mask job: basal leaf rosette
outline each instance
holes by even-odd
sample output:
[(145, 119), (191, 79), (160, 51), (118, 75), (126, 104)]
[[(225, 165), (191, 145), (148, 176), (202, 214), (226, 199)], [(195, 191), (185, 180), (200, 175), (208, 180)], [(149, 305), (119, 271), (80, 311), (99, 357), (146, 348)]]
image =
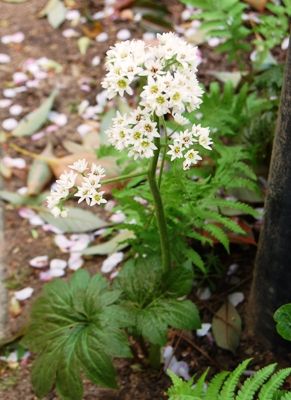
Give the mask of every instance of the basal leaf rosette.
[(131, 357), (130, 349), (125, 335), (120, 328), (128, 324), (126, 313), (116, 303), (120, 295), (120, 291), (109, 290), (107, 280), (100, 275), (92, 277), (84, 270), (80, 270), (73, 275), (68, 283), (58, 279), (46, 285), (41, 295), (33, 305), (30, 324), (24, 343), (30, 350), (39, 353), (32, 370), (32, 381), (36, 394), (41, 398), (48, 394), (51, 389), (55, 387), (61, 399), (79, 400), (83, 398), (82, 374), (94, 383), (101, 386), (116, 388), (116, 374), (112, 362), (112, 357)]

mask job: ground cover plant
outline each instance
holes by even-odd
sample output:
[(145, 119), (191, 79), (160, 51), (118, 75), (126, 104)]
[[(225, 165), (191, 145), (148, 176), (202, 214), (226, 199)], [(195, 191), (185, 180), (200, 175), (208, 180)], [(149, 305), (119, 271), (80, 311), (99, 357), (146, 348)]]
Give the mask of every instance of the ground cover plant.
[[(3, 0), (4, 17), (0, 25), (0, 70), (4, 72), (2, 97), (0, 101), (2, 157), (0, 161), (0, 172), (5, 181), (0, 193), (5, 213), (6, 272), (0, 282), (0, 302), (4, 305), (0, 320), (0, 396), (8, 400), (16, 398), (105, 399), (250, 399), (288, 399), (290, 395), (290, 364), (284, 344), (289, 340), (289, 305), (284, 305), (272, 316), (277, 307), (267, 311), (276, 340), (283, 336), (281, 353), (271, 352), (268, 347), (250, 332), (253, 301), (248, 301), (258, 238), (262, 227), (268, 172), (276, 124), (282, 128), (279, 109), (288, 36), (290, 5), (287, 1), (241, 1), (237, 0), (205, 1), (112, 1), (79, 3), (73, 0), (56, 0), (47, 2)], [(22, 18), (27, 9), (31, 11), (26, 19)]]

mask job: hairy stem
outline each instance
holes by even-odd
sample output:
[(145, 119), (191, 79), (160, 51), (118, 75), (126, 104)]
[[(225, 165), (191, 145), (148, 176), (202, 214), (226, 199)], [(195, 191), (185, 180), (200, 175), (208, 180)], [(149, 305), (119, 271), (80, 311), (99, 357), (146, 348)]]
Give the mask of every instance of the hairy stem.
[(167, 149), (168, 147), (168, 141), (167, 130), (165, 120), (163, 117), (161, 123), (163, 126), (165, 139), (165, 143), (162, 154), (162, 161), (161, 163), (159, 176), (158, 183), (159, 188), (161, 185), (163, 171), (165, 163)]
[(161, 250), (162, 266), (163, 270), (166, 271), (170, 269), (170, 251), (168, 237), (167, 228), (164, 211), (163, 205), (158, 185), (156, 179), (156, 174), (158, 159), (160, 151), (160, 138), (155, 138), (154, 142), (157, 148), (151, 161), (149, 168), (148, 175), (148, 179), (150, 188), (153, 198), (155, 211), (160, 239)]

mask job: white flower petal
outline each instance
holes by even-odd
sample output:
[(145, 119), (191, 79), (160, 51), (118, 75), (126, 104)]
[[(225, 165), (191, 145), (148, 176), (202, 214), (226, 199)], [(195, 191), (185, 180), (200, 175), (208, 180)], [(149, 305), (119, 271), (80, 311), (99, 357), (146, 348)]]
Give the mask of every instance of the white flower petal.
[(59, 269), (64, 270), (67, 266), (67, 261), (66, 261), (62, 259), (55, 258), (50, 261), (50, 269), (52, 270)]
[(48, 256), (46, 255), (42, 256), (39, 256), (35, 257), (29, 261), (29, 265), (34, 268), (43, 268), (48, 266), (49, 264)]
[(31, 297), (34, 291), (34, 289), (30, 287), (27, 287), (23, 289), (15, 292), (14, 295), (15, 298), (19, 301), (23, 301)]
[(72, 253), (68, 261), (68, 265), (69, 269), (74, 270), (74, 271), (77, 270), (82, 267), (84, 263), (84, 259), (82, 258), (81, 253)]
[(10, 62), (11, 60), (10, 56), (9, 55), (4, 53), (0, 53), (0, 64), (5, 64)]
[(9, 119), (5, 119), (2, 123), (2, 126), (4, 130), (10, 131), (14, 130), (17, 126), (18, 124), (17, 120), (16, 120), (13, 118), (7, 118)]
[(0, 99), (0, 108), (5, 108), (9, 107), (12, 103), (12, 100), (6, 99)]
[(208, 300), (210, 298), (212, 294), (209, 287), (205, 287), (207, 288), (202, 288), (198, 289), (197, 293), (196, 293), (198, 298), (201, 300)]
[(211, 328), (212, 325), (209, 323), (202, 323), (201, 328), (196, 330), (196, 332), (197, 336), (201, 337), (206, 336)]
[(107, 41), (109, 36), (108, 35), (106, 32), (104, 32), (100, 33), (100, 34), (96, 36), (96, 41), (99, 42), (103, 42)]
[(92, 66), (99, 66), (101, 62), (101, 60), (100, 55), (99, 57), (98, 55), (94, 57), (91, 62)]
[(111, 255), (104, 260), (101, 267), (101, 272), (106, 273), (110, 273), (123, 259), (124, 258), (124, 254), (121, 252), (116, 252)]
[(9, 113), (12, 115), (17, 116), (21, 114), (23, 110), (23, 107), (22, 106), (18, 104), (16, 104), (12, 105), (9, 109)]
[(126, 40), (130, 39), (131, 35), (131, 34), (130, 30), (126, 29), (122, 29), (117, 32), (117, 39), (120, 40)]
[(235, 307), (240, 304), (240, 303), (244, 301), (245, 297), (243, 293), (241, 292), (234, 292), (228, 296), (228, 301)]
[(54, 240), (56, 245), (64, 252), (68, 252), (68, 251), (71, 247), (73, 243), (68, 239), (67, 239), (65, 235), (59, 234), (55, 236)]

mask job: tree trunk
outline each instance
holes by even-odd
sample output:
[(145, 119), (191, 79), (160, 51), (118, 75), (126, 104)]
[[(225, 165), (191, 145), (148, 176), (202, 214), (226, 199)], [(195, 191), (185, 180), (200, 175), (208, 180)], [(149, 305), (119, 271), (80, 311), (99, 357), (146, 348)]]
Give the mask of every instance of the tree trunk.
[(291, 38), (285, 70), (285, 77), (281, 95), (281, 101), (276, 132), (274, 140), (268, 184), (268, 189), (265, 204), (265, 213), (263, 227), (260, 235), (256, 259), (253, 283), (250, 298), (249, 309), (251, 320), (251, 329), (259, 340), (263, 341), (272, 348), (283, 349), (285, 353), (291, 351), (291, 343), (280, 338), (276, 331), (273, 315), (277, 308), (282, 305), (291, 302)]

